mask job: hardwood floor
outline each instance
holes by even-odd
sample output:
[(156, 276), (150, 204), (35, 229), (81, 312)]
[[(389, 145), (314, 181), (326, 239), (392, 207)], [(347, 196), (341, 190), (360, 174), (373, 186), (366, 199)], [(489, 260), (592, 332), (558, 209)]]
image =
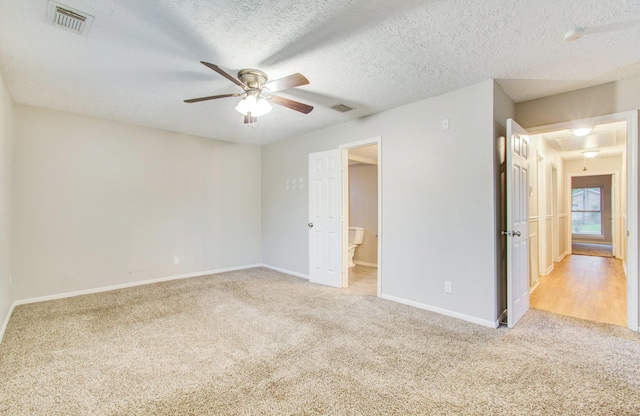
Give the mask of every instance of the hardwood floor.
[(612, 258), (576, 255), (568, 255), (560, 262), (555, 264), (554, 270), (548, 275), (540, 278), (540, 283), (531, 295), (530, 307), (569, 316), (617, 325), (626, 326), (626, 281), (621, 260)]
[(377, 267), (366, 266), (355, 264), (357, 265), (349, 269), (349, 280), (348, 287), (344, 289), (347, 293), (365, 295), (377, 295)]

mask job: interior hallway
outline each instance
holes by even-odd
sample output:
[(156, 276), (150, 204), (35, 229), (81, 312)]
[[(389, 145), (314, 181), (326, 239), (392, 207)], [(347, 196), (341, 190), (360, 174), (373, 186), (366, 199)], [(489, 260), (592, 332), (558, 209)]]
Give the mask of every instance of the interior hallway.
[(626, 280), (621, 260), (613, 258), (577, 255), (568, 255), (560, 262), (555, 264), (554, 270), (548, 275), (540, 278), (540, 284), (531, 294), (531, 307), (556, 313), (588, 320), (626, 326)]

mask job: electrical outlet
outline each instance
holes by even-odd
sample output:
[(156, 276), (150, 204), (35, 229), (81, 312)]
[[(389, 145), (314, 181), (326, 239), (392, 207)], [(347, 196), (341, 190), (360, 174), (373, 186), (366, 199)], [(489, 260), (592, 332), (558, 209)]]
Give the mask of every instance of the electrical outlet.
[(442, 122), (442, 130), (448, 130), (449, 128), (449, 119), (443, 119)]
[(178, 265), (179, 263), (179, 257), (174, 257), (174, 265)]
[(445, 281), (444, 285), (444, 289), (445, 293), (452, 293), (452, 282)]

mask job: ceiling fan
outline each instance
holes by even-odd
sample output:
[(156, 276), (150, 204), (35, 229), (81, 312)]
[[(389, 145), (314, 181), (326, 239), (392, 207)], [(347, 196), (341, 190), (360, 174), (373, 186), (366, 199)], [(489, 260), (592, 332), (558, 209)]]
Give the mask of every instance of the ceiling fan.
[(253, 127), (258, 117), (267, 114), (272, 109), (270, 102), (307, 114), (313, 110), (312, 106), (271, 94), (271, 93), (300, 86), (309, 84), (308, 79), (301, 74), (297, 73), (269, 82), (265, 72), (255, 69), (243, 69), (238, 72), (238, 79), (233, 77), (216, 65), (201, 60), (201, 63), (241, 87), (244, 91), (240, 93), (233, 93), (183, 100), (187, 103), (192, 103), (215, 99), (231, 97), (244, 97), (235, 108), (239, 112), (244, 115), (244, 123)]

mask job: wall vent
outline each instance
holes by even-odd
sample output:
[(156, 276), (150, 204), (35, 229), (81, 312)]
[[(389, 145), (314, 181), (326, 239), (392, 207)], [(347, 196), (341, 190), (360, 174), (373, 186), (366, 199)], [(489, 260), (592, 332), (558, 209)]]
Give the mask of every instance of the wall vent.
[(52, 23), (54, 25), (78, 34), (85, 35), (87, 34), (93, 21), (93, 16), (64, 5), (52, 0), (48, 1), (47, 17), (47, 21)]
[(355, 109), (356, 108), (340, 103), (339, 103), (329, 107), (337, 111), (342, 112), (347, 112)]

